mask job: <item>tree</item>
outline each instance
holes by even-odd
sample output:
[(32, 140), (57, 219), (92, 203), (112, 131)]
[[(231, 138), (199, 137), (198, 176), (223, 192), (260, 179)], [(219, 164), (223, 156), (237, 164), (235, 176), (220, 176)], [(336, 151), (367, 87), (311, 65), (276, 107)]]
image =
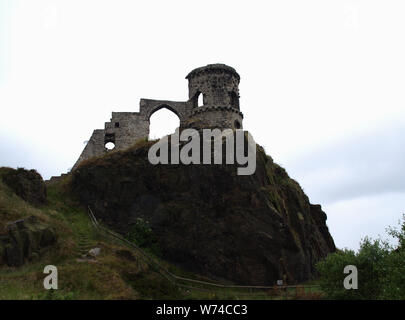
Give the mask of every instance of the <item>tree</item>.
[[(399, 230), (392, 227), (387, 229), (389, 235), (398, 240), (397, 247), (392, 246), (386, 241), (380, 239), (374, 240), (368, 237), (364, 238), (361, 242), (359, 251), (356, 253), (349, 249), (340, 250), (330, 255), (316, 265), (317, 270), (320, 274), (320, 284), (327, 297), (331, 299), (405, 299), (405, 213), (402, 218), (402, 224)], [(342, 272), (347, 265), (353, 265), (357, 267), (358, 275), (358, 289), (345, 289), (343, 285), (344, 278), (348, 276)]]

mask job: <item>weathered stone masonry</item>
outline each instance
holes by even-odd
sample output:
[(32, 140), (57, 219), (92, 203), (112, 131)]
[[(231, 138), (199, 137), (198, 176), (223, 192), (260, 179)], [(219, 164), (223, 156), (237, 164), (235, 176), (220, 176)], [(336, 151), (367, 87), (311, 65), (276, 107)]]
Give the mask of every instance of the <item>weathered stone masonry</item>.
[[(233, 68), (222, 64), (214, 64), (194, 69), (187, 76), (189, 91), (189, 101), (169, 101), (163, 100), (141, 99), (139, 112), (113, 112), (110, 122), (105, 122), (105, 128), (95, 130), (79, 158), (74, 166), (73, 171), (84, 160), (97, 156), (101, 156), (109, 151), (105, 146), (109, 142), (114, 143), (116, 151), (127, 148), (134, 144), (139, 139), (148, 138), (150, 121), (152, 114), (162, 108), (167, 108), (176, 114), (180, 120), (180, 128), (191, 127), (204, 127), (226, 129), (226, 128), (237, 129), (242, 128), (243, 115), (240, 111), (239, 100), (239, 86), (240, 76)], [(203, 104), (198, 107), (198, 101), (201, 94), (203, 98)]]

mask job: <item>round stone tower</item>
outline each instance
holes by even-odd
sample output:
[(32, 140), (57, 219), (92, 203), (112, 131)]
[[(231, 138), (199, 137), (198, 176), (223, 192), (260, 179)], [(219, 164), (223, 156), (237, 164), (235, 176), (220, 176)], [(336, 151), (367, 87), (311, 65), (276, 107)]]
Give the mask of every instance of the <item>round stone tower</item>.
[[(193, 107), (191, 118), (193, 123), (198, 123), (200, 127), (218, 128), (223, 129), (229, 128), (234, 129), (241, 129), (242, 125), (243, 115), (240, 111), (239, 100), (239, 86), (240, 77), (237, 72), (233, 68), (223, 64), (212, 64), (195, 69), (187, 75), (189, 90), (189, 102)], [(202, 103), (200, 102), (202, 96)]]

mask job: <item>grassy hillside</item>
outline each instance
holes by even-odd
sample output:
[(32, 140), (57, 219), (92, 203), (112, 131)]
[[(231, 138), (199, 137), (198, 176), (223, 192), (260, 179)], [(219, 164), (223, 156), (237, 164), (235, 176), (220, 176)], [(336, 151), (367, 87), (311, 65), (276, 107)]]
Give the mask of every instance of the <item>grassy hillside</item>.
[[(0, 180), (0, 230), (4, 230), (5, 225), (9, 222), (33, 215), (42, 221), (52, 226), (58, 235), (58, 243), (36, 261), (30, 262), (19, 268), (8, 267), (4, 265), (0, 267), (0, 299), (135, 299), (174, 298), (179, 297), (179, 291), (158, 274), (150, 270), (148, 266), (140, 261), (135, 253), (131, 252), (126, 248), (100, 236), (91, 225), (85, 209), (80, 207), (70, 198), (63, 181), (48, 187), (48, 203), (41, 207), (35, 208), (17, 196)], [(50, 264), (57, 266), (59, 277), (59, 291), (48, 291), (43, 289), (43, 267)], [(96, 259), (92, 260), (81, 259), (82, 254), (94, 247), (101, 247), (101, 254)], [(0, 168), (0, 175), (5, 172), (6, 168)]]
[[(69, 176), (62, 180), (47, 187), (47, 204), (37, 207), (31, 205), (19, 197), (2, 181), (1, 176), (10, 168), (0, 168), (0, 233), (3, 232), (7, 223), (33, 215), (44, 223), (51, 225), (58, 236), (58, 242), (34, 261), (29, 261), (19, 268), (0, 265), (0, 300), (9, 299), (275, 299), (285, 298), (285, 293), (271, 294), (265, 291), (255, 293), (247, 290), (223, 289), (210, 289), (206, 291), (180, 288), (175, 286), (158, 272), (143, 262), (139, 254), (119, 242), (98, 233), (90, 221), (86, 209), (79, 205), (71, 195), (67, 188)], [(43, 285), (43, 280), (46, 276), (43, 272), (45, 265), (55, 265), (58, 269), (58, 290), (44, 290)], [(199, 277), (183, 271), (163, 261), (157, 260), (174, 274), (195, 278)], [(96, 247), (101, 247), (101, 254), (93, 259), (83, 259), (83, 255), (90, 249)], [(299, 293), (301, 298), (320, 297), (320, 292), (310, 293), (306, 290)]]

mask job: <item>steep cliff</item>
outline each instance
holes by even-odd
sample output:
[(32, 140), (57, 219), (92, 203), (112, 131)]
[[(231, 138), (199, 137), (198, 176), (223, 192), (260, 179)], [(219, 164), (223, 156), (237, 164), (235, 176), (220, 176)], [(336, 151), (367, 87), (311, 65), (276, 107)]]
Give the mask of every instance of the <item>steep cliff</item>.
[(163, 258), (190, 271), (213, 278), (240, 284), (275, 284), (276, 280), (283, 279), (290, 284), (311, 279), (314, 275), (314, 263), (336, 249), (326, 225), (326, 215), (319, 205), (312, 205), (298, 183), (289, 177), (285, 170), (276, 163), (257, 145), (257, 165), (255, 173), (249, 176), (237, 176), (235, 165), (150, 165), (147, 155), (151, 142), (142, 142), (124, 151), (112, 152), (102, 157), (85, 161), (73, 172), (70, 187), (82, 204), (89, 205), (100, 220), (122, 234), (127, 234), (141, 220), (151, 231)]

